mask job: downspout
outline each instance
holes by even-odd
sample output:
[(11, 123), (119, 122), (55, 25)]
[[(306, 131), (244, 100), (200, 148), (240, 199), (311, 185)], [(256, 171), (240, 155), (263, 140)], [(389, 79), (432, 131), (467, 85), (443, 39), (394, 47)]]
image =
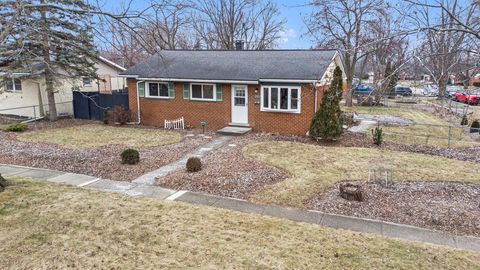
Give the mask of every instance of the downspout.
[(140, 124), (141, 122), (141, 118), (140, 105), (139, 90), (139, 86), (138, 88), (139, 83), (146, 82), (144, 81), (138, 81), (136, 86), (137, 86), (137, 115), (137, 120), (136, 124)]
[(313, 84), (314, 90), (315, 88), (314, 103), (314, 115), (317, 111), (317, 102), (318, 96), (317, 98), (318, 94), (317, 92), (318, 90), (316, 84)]
[(40, 82), (33, 81), (37, 84), (38, 92), (38, 96), (39, 112), (41, 117), (45, 116), (45, 113), (43, 103), (41, 92), (41, 89)]

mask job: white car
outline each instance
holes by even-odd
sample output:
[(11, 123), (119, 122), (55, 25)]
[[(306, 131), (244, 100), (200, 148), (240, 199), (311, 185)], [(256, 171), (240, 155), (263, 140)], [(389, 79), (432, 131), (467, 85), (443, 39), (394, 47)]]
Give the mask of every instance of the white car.
[(423, 91), (424, 96), (426, 96), (433, 97), (438, 96), (438, 87), (436, 85), (430, 84), (425, 84), (424, 87), (424, 93)]

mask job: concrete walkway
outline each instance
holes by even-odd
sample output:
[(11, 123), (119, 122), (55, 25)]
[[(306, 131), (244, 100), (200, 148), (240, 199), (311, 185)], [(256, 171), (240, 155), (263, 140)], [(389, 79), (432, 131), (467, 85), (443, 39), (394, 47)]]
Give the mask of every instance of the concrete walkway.
[(348, 131), (356, 133), (367, 133), (371, 126), (377, 125), (378, 123), (377, 121), (371, 120), (361, 119), (359, 125), (353, 126), (352, 125), (349, 129), (348, 127)]
[(374, 234), (404, 240), (408, 240), (446, 246), (466, 250), (480, 252), (480, 238), (467, 236), (458, 236), (436, 231), (405, 225), (386, 222), (382, 221), (331, 214), (315, 211), (311, 211), (267, 205), (261, 205), (243, 200), (184, 191), (175, 191), (145, 184), (96, 178), (89, 176), (50, 170), (8, 165), (0, 165), (0, 174), (6, 177), (11, 176), (18, 176), (36, 178), (58, 183), (63, 183), (80, 187), (90, 188), (108, 192), (113, 192), (133, 196), (140, 196), (209, 206), (243, 212), (263, 215), (334, 228)]
[(207, 144), (199, 148), (193, 152), (187, 154), (180, 159), (172, 163), (166, 165), (158, 169), (143, 175), (132, 181), (134, 183), (146, 185), (153, 185), (155, 182), (155, 178), (159, 177), (163, 177), (174, 171), (185, 168), (186, 163), (188, 159), (193, 156), (202, 157), (207, 153), (222, 146), (228, 142), (232, 137), (226, 136), (221, 136), (216, 138)]

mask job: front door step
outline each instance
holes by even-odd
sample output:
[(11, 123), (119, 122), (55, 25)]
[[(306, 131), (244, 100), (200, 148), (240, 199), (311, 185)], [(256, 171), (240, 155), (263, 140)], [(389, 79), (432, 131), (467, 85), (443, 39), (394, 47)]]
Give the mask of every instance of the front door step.
[(237, 136), (243, 135), (251, 131), (253, 129), (249, 127), (248, 127), (228, 126), (217, 131), (217, 133), (224, 135)]
[(229, 123), (228, 126), (237, 127), (245, 127), (247, 128), (251, 126), (247, 123), (237, 123), (231, 122), (233, 123)]

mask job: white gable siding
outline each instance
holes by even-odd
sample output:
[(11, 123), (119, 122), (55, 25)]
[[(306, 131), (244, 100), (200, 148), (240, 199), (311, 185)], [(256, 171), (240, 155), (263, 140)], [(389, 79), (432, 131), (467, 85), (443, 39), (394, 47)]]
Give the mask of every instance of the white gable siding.
[[(9, 114), (30, 117), (34, 117), (34, 112), (37, 117), (40, 115), (39, 104), (43, 104), (45, 113), (48, 113), (48, 105), (45, 82), (43, 78), (34, 79), (25, 77), (21, 79), (22, 83), (22, 92), (11, 92), (5, 91), (4, 84), (0, 84), (0, 114)], [(96, 65), (98, 74), (101, 78), (105, 78), (106, 82), (100, 81), (98, 85), (94, 79), (90, 87), (83, 87), (82, 78), (74, 79), (63, 79), (55, 85), (55, 98), (57, 105), (57, 113), (60, 115), (73, 115), (73, 89), (78, 89), (82, 91), (90, 91), (111, 92), (111, 90), (119, 90), (124, 88), (126, 84), (126, 79), (122, 77), (117, 77), (120, 71), (102, 62)], [(41, 101), (39, 97), (39, 88), (40, 86)], [(17, 108), (19, 107), (27, 107), (25, 108)], [(35, 111), (32, 107), (35, 106)]]

